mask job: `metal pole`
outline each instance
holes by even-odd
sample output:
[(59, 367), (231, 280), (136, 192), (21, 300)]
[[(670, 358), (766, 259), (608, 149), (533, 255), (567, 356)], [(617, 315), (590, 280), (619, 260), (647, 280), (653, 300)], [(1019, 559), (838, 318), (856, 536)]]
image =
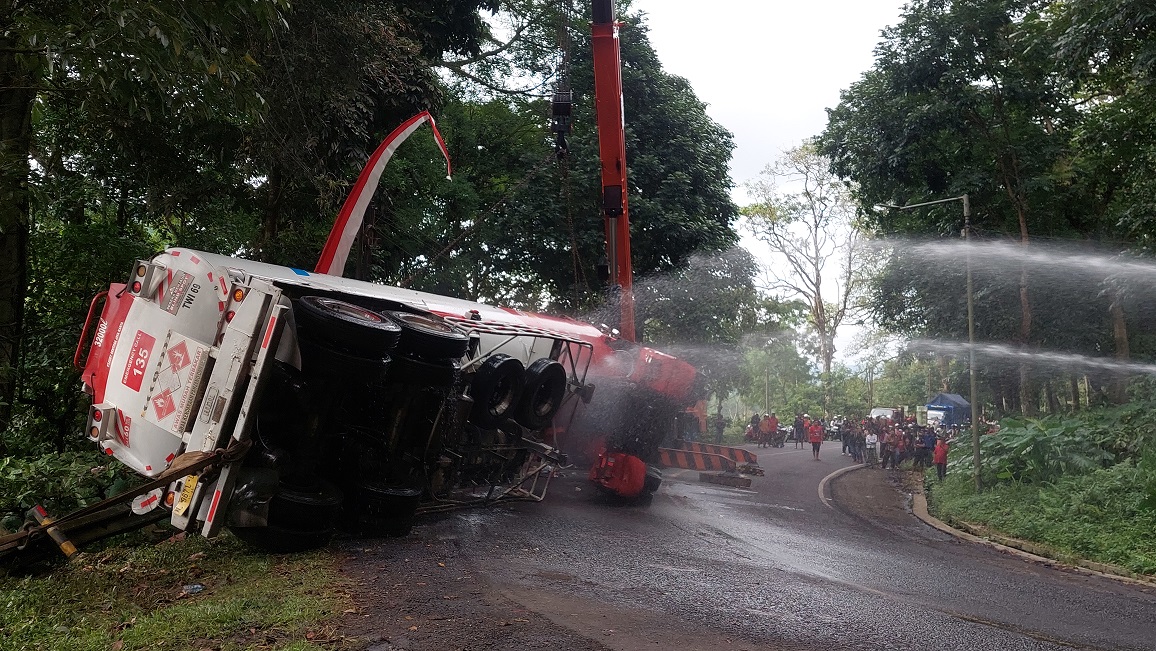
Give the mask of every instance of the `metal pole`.
[[(964, 216), (964, 231), (966, 259), (966, 288), (969, 353), (969, 375), (972, 431), (974, 476), (975, 489), (978, 493), (982, 487), (980, 470), (981, 466), (981, 458), (979, 432), (979, 411), (976, 379), (973, 282), (970, 242), (970, 205), (968, 193), (960, 196), (900, 206), (887, 204), (883, 207), (900, 210), (909, 210), (914, 208), (940, 204), (958, 200), (962, 200)], [(931, 369), (929, 369), (929, 394), (932, 390), (931, 381)]]
[(969, 350), (969, 373), (972, 433), (974, 477), (975, 489), (977, 493), (982, 489), (981, 474), (981, 454), (979, 434), (979, 413), (977, 392), (975, 348), (974, 300), (972, 268), (970, 242), (970, 209), (969, 196), (965, 193), (962, 197), (965, 223), (964, 230), (966, 257), (966, 271), (967, 315)]

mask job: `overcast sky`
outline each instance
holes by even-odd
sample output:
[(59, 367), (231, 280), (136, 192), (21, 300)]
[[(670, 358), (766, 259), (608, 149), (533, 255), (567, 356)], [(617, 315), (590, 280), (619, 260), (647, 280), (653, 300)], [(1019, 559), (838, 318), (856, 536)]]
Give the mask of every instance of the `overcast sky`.
[[(730, 169), (737, 187), (755, 176), (782, 152), (821, 132), (826, 124), (826, 109), (838, 104), (840, 91), (855, 81), (873, 64), (872, 52), (884, 27), (897, 23), (904, 0), (681, 0), (633, 0), (632, 7), (648, 14), (649, 37), (666, 71), (687, 78), (699, 98), (708, 104), (708, 114), (734, 134), (736, 148)], [(734, 197), (740, 204), (748, 202), (740, 186)]]

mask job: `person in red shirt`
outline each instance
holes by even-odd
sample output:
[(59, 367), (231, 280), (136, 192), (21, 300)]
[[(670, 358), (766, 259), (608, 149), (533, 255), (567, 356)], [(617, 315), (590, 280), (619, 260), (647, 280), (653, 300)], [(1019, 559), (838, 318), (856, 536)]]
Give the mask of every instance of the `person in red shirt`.
[(808, 429), (808, 440), (811, 442), (812, 446), (814, 460), (818, 461), (820, 448), (824, 438), (824, 433), (823, 428), (819, 421), (815, 420), (810, 425)]
[(903, 431), (898, 431), (894, 437), (893, 450), (894, 457), (892, 467), (895, 468), (906, 459), (907, 453), (907, 437)]
[(939, 436), (933, 451), (933, 462), (936, 468), (938, 480), (942, 481), (946, 473), (947, 459), (949, 448), (949, 442), (944, 438)]

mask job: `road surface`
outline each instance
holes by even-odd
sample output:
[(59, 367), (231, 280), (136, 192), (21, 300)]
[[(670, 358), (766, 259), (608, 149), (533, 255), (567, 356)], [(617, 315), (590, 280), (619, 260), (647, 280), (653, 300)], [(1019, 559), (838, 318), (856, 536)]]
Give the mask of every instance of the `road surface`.
[(817, 490), (822, 479), (850, 462), (833, 443), (825, 444), (821, 461), (789, 447), (755, 450), (767, 476), (754, 478), (749, 491), (700, 483), (693, 472), (671, 470), (650, 506), (622, 506), (598, 500), (577, 469), (555, 481), (545, 502), (458, 513), (422, 522), (408, 538), (382, 541), (346, 541), (347, 569), (361, 607), (342, 621), (343, 633), (372, 651), (399, 649), (798, 649), (966, 649), (971, 650), (1156, 649), (1156, 590), (1033, 564), (986, 547), (960, 541), (926, 526), (907, 513), (904, 496), (893, 484), (899, 476), (875, 469), (854, 470), (829, 482), (831, 506), (824, 505)]

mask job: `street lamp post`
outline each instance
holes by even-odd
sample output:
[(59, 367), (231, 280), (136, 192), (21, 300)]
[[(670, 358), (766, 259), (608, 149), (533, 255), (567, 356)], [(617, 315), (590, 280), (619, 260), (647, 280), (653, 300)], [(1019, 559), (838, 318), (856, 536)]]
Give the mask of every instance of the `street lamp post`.
[(980, 446), (975, 351), (974, 299), (970, 239), (970, 204), (968, 195), (964, 194), (961, 198), (963, 203), (964, 219), (964, 233), (966, 257), (966, 281), (969, 354), (969, 387), (971, 402), (971, 418), (973, 457), (973, 476), (975, 489), (978, 494), (982, 488), (981, 471), (981, 455)]
[(982, 489), (981, 472), (981, 457), (979, 433), (979, 412), (977, 398), (977, 387), (975, 353), (974, 303), (973, 281), (970, 242), (970, 219), (971, 215), (969, 195), (964, 194), (960, 196), (902, 206), (888, 205), (884, 207), (901, 210), (906, 210), (955, 201), (961, 201), (963, 206), (964, 224), (963, 234), (965, 241), (966, 263), (966, 290), (969, 357), (969, 380), (973, 458), (973, 476), (976, 493)]

